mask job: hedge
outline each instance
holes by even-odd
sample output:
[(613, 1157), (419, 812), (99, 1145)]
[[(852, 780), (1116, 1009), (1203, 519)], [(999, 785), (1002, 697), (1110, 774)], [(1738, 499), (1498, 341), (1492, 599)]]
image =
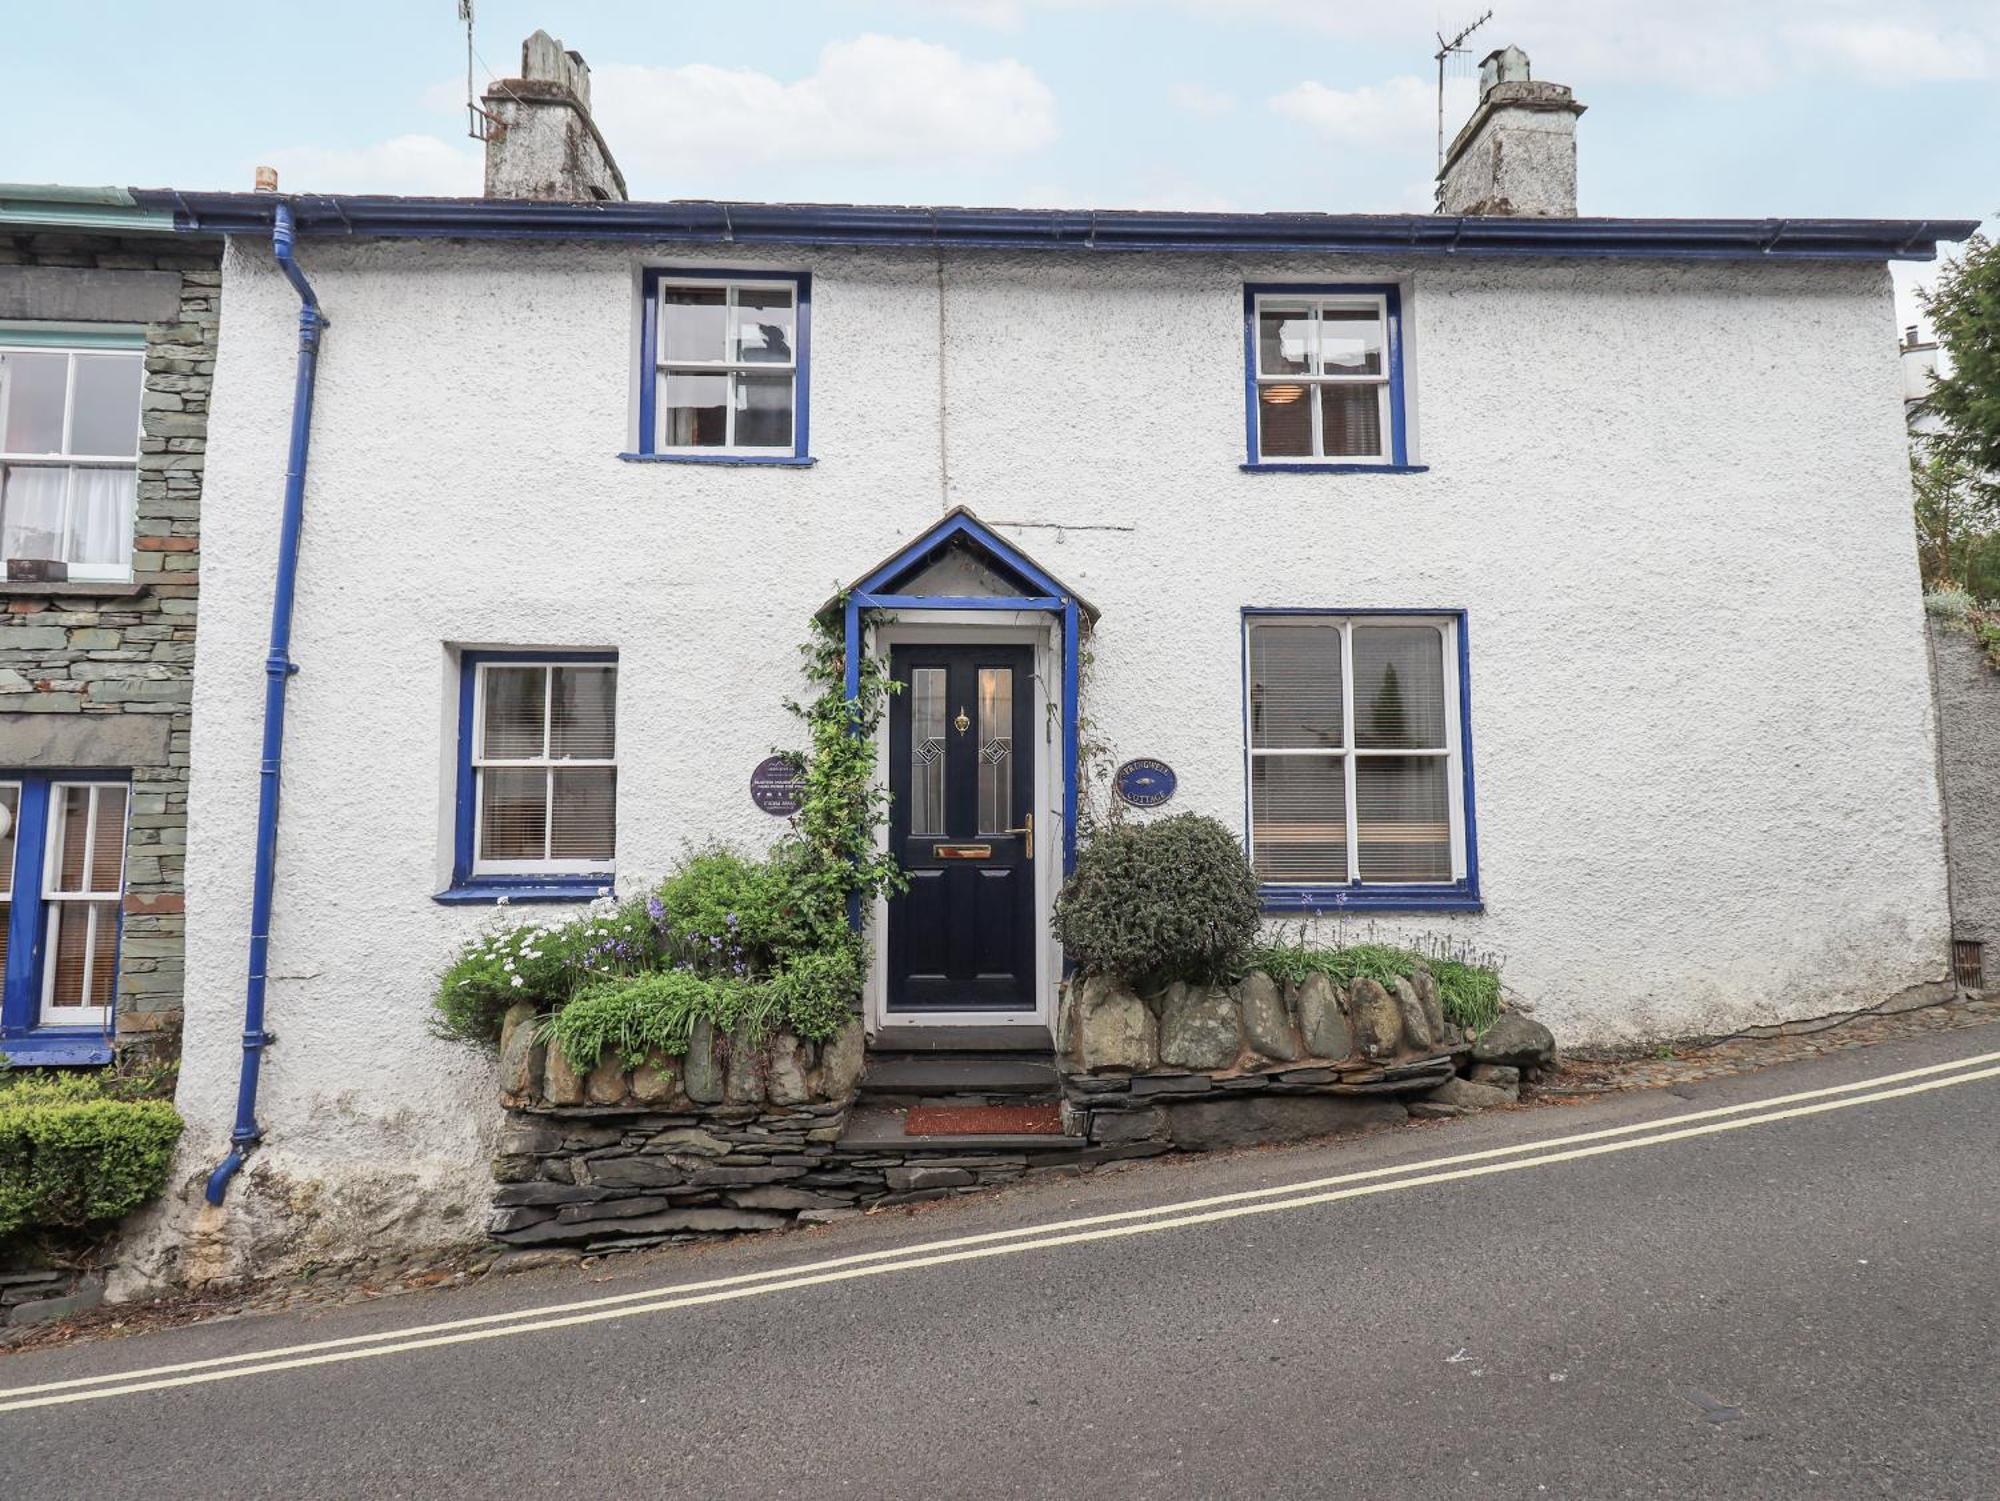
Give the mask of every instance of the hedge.
[(0, 1238), (21, 1230), (97, 1227), (125, 1216), (159, 1193), (165, 1185), (183, 1123), (169, 1102), (105, 1098), (91, 1079), (26, 1080), (0, 1087)]

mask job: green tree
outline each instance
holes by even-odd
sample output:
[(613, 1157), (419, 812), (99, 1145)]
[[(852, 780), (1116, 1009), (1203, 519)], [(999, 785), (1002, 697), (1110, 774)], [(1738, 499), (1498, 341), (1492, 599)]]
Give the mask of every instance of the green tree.
[(1918, 523), (1926, 583), (1965, 585), (1989, 558), (1995, 532), (2000, 532), (2000, 246), (1975, 234), (1957, 259), (1945, 261), (1934, 289), (1919, 296), (1934, 325), (1950, 374), (1936, 380), (1922, 407), (1940, 421), (1940, 430), (1915, 440), (1913, 458)]
[(2000, 492), (1978, 483), (1976, 476), (1932, 438), (1921, 436), (1912, 439), (1911, 467), (1921, 574), (1926, 589), (1964, 587), (1980, 598), (1993, 597), (1981, 589), (2000, 583), (1991, 577), (1996, 543), (2000, 545)]

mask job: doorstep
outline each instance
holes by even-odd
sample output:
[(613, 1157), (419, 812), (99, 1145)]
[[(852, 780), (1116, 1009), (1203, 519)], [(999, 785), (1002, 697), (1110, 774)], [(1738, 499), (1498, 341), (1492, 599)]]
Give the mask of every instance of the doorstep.
[(887, 1153), (922, 1152), (972, 1155), (1075, 1154), (1089, 1143), (1062, 1134), (908, 1134), (906, 1109), (895, 1106), (858, 1106), (848, 1117), (847, 1125), (834, 1147), (841, 1153), (883, 1152)]
[(890, 1054), (919, 1053), (989, 1053), (1022, 1052), (1052, 1055), (1054, 1050), (1053, 1034), (1047, 1025), (950, 1026), (900, 1025), (877, 1028), (869, 1037), (869, 1051)]

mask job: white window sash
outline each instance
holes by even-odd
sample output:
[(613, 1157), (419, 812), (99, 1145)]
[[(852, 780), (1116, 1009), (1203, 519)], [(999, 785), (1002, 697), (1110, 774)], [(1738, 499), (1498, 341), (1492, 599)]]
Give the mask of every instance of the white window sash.
[[(493, 860), (482, 857), (486, 770), (541, 770), (544, 774), (544, 822), (541, 842), (545, 852), (553, 845), (554, 772), (569, 769), (616, 769), (615, 744), (613, 758), (552, 757), (547, 753), (552, 741), (554, 669), (617, 672), (617, 663), (512, 661), (500, 660), (476, 664), (470, 760), (473, 782), (472, 875), (558, 875), (609, 874), (615, 867), (615, 860), (567, 859)], [(486, 680), (489, 669), (540, 669), (543, 679), (542, 755), (530, 758), (491, 758), (484, 756)]]
[[(85, 922), (81, 995), (88, 997), (95, 987), (98, 938), (103, 923), (117, 924), (122, 904), (131, 798), (123, 783), (53, 782), (49, 785), (50, 817), (45, 831), (42, 860), (42, 898), (46, 909), (42, 972), (40, 1024), (46, 1026), (104, 1026), (111, 1018), (113, 1006), (57, 1006), (53, 1004), (60, 937), (65, 918)], [(116, 893), (97, 892), (89, 887), (103, 794), (107, 788), (125, 789), (126, 824), (118, 844), (119, 866)], [(87, 788), (82, 889), (73, 890), (60, 887), (61, 851), (67, 835), (68, 790)], [(111, 980), (115, 1000), (117, 976)]]
[[(143, 425), (143, 396), (140, 411), (140, 427), (134, 431), (132, 453), (120, 455), (79, 454), (70, 452), (76, 414), (76, 388), (79, 355), (130, 353), (141, 360), (141, 378), (143, 391), (143, 354), (127, 351), (13, 344), (0, 335), (0, 349), (66, 356), (64, 405), (59, 452), (14, 452), (0, 449), (0, 466), (19, 468), (63, 468), (66, 472), (59, 534), (65, 554), (72, 550), (73, 536), (75, 473), (82, 468), (122, 469), (136, 473), (138, 452)], [(124, 564), (68, 562), (68, 578), (81, 582), (123, 582), (132, 579), (132, 539), (126, 538)], [(10, 388), (0, 391), (0, 436), (5, 434)]]
[[(1257, 760), (1300, 757), (1341, 760), (1344, 778), (1346, 875), (1345, 881), (1284, 879), (1264, 884), (1338, 890), (1353, 887), (1423, 887), (1447, 890), (1466, 879), (1467, 871), (1458, 665), (1455, 620), (1428, 615), (1336, 617), (1271, 615), (1254, 617), (1245, 633), (1243, 666), (1246, 686), (1252, 681), (1251, 637), (1260, 625), (1305, 621), (1338, 627), (1341, 644), (1343, 740), (1340, 746), (1260, 748), (1254, 745), (1254, 729), (1246, 722), (1246, 775), (1252, 798), (1247, 840), (1253, 869), (1256, 857), (1255, 767)], [(1363, 880), (1360, 869), (1357, 761), (1372, 758), (1424, 758), (1445, 760), (1452, 873), (1451, 880), (1431, 882)], [(1445, 744), (1439, 747), (1363, 747), (1355, 746), (1353, 632), (1356, 626), (1420, 626), (1437, 632), (1442, 655)]]
[[(797, 400), (797, 367), (799, 347), (799, 284), (790, 280), (745, 278), (724, 282), (727, 336), (732, 340), (740, 290), (782, 290), (792, 293), (793, 334), (791, 359), (785, 361), (749, 362), (728, 358), (712, 361), (681, 359), (668, 360), (666, 353), (666, 294), (672, 291), (714, 290), (719, 283), (708, 280), (662, 280), (655, 289), (656, 346), (653, 351), (655, 390), (655, 453), (718, 456), (766, 456), (795, 452), (798, 419)], [(740, 445), (735, 442), (736, 405), (733, 399), (725, 401), (725, 442), (721, 445), (675, 445), (664, 442), (670, 411), (664, 392), (665, 377), (682, 373), (733, 376), (739, 374), (789, 375), (794, 443), (781, 445)]]
[[(1308, 404), (1313, 452), (1309, 455), (1273, 455), (1266, 452), (1263, 427), (1265, 411), (1261, 397), (1257, 404), (1259, 463), (1284, 464), (1352, 463), (1357, 464), (1387, 464), (1393, 461), (1395, 435), (1392, 429), (1390, 346), (1392, 339), (1388, 301), (1385, 294), (1342, 294), (1323, 296), (1272, 293), (1256, 295), (1253, 308), (1251, 361), (1256, 386), (1297, 385), (1309, 388)], [(1367, 308), (1378, 318), (1383, 332), (1382, 371), (1378, 374), (1267, 373), (1263, 369), (1263, 315), (1266, 305), (1310, 309), (1313, 332), (1308, 365), (1320, 364), (1320, 327), (1324, 310)], [(1383, 441), (1375, 454), (1327, 454), (1320, 401), (1314, 387), (1341, 386), (1375, 386), (1378, 394), (1378, 429)]]

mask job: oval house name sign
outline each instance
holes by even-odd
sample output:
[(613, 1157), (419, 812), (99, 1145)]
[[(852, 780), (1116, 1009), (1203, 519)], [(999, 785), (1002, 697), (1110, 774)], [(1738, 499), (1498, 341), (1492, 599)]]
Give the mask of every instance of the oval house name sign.
[(1136, 758), (1126, 762), (1116, 770), (1114, 785), (1119, 799), (1132, 806), (1146, 808), (1162, 806), (1172, 798), (1177, 788), (1177, 776), (1171, 767), (1162, 761), (1150, 758)]
[(768, 814), (780, 817), (790, 817), (798, 811), (802, 794), (802, 777), (793, 762), (785, 756), (772, 755), (759, 763), (753, 771), (750, 781), (750, 794), (756, 806)]

